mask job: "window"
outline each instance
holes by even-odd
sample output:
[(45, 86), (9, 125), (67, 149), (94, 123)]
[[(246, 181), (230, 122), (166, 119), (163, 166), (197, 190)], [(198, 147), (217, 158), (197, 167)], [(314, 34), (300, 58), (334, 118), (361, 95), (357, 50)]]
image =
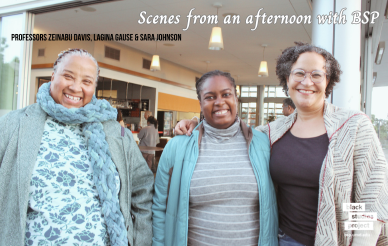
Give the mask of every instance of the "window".
[(284, 92), (283, 91), (283, 87), (281, 86), (265, 86), (265, 97), (286, 97)]
[(283, 104), (281, 103), (264, 103), (264, 120), (267, 121), (267, 122), (282, 116), (283, 114), (282, 109)]
[(248, 126), (252, 126), (254, 127), (256, 123), (256, 103), (252, 103), (242, 103), (242, 107), (241, 118)]
[(241, 97), (257, 97), (257, 86), (242, 86), (241, 93)]
[(120, 50), (116, 49), (106, 46), (105, 47), (105, 57), (107, 58), (109, 58), (120, 61)]
[(38, 57), (44, 57), (45, 55), (45, 49), (38, 49)]
[(151, 60), (145, 59), (143, 57), (143, 68), (146, 69), (150, 70), (151, 64)]

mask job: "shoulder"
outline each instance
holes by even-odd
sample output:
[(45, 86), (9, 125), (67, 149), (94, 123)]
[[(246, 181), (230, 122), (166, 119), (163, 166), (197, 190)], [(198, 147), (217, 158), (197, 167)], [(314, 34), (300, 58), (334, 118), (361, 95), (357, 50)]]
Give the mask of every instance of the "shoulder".
[(254, 128), (252, 128), (252, 132), (254, 137), (255, 138), (259, 140), (266, 141), (268, 141), (268, 137), (264, 132), (257, 130), (258, 127)]
[(340, 126), (341, 126), (346, 123), (355, 124), (371, 122), (370, 118), (363, 112), (358, 110), (352, 110), (340, 108), (336, 107), (334, 111), (329, 114), (328, 115), (329, 118), (333, 118), (337, 120)]
[[(271, 150), (270, 149), (270, 144), (268, 136), (263, 132), (259, 131), (255, 129), (252, 129), (253, 137), (251, 142), (255, 144), (253, 146), (260, 146), (261, 149), (267, 151)], [(257, 142), (258, 145), (256, 145)]]
[(121, 135), (121, 125), (115, 120), (107, 120), (109, 121), (102, 122), (103, 126), (105, 131), (114, 135)]
[(172, 149), (176, 149), (180, 146), (181, 146), (186, 142), (190, 141), (194, 136), (193, 136), (194, 134), (190, 135), (192, 136), (180, 135), (174, 136), (172, 139), (168, 141), (167, 145), (165, 146), (164, 151), (167, 150), (167, 151)]
[(12, 128), (12, 129), (18, 126), (21, 118), (22, 118), (29, 115), (30, 116), (44, 117), (48, 116), (46, 114), (40, 107), (37, 103), (30, 105), (22, 109), (16, 110), (14, 110), (1, 117), (0, 118), (0, 128), (3, 130)]

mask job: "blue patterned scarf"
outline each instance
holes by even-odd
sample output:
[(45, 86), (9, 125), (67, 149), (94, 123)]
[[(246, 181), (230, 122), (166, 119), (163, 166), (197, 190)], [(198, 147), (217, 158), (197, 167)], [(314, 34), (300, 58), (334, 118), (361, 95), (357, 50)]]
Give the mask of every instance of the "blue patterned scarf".
[(97, 100), (94, 95), (92, 99), (88, 104), (80, 108), (73, 108), (69, 109), (54, 101), (50, 94), (50, 88), (51, 82), (41, 85), (37, 95), (37, 102), (46, 113), (58, 121), (68, 124), (83, 124), (82, 131), (87, 140), (88, 147), (88, 151), (93, 169), (94, 175), (94, 182), (96, 186), (102, 206), (102, 210), (109, 234), (111, 245), (116, 246), (127, 246), (128, 242), (124, 219), (120, 209), (118, 198), (115, 194), (116, 188), (114, 173), (116, 167), (111, 158), (108, 144), (105, 138), (102, 122), (110, 120), (116, 120), (117, 114), (117, 110), (110, 105), (106, 100)]

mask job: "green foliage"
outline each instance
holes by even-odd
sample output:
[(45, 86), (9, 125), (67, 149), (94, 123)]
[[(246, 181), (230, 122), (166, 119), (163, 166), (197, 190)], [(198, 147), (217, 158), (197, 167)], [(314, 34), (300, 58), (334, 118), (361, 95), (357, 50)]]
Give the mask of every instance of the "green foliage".
[(378, 134), (380, 141), (383, 147), (384, 148), (388, 148), (388, 120), (384, 119), (379, 119), (375, 117), (376, 116), (372, 114), (371, 119), (373, 125), (377, 134)]

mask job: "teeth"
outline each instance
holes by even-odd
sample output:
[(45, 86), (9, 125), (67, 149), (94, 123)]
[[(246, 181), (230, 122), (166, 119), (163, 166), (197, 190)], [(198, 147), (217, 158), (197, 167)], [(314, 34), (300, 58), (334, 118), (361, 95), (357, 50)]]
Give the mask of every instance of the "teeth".
[(65, 94), (66, 97), (72, 100), (77, 101), (81, 100), (81, 97), (74, 97), (67, 94)]
[(312, 94), (313, 92), (313, 91), (299, 90), (302, 94), (303, 93)]
[(222, 111), (218, 111), (214, 114), (218, 115), (221, 115), (226, 114), (228, 110), (220, 110)]

